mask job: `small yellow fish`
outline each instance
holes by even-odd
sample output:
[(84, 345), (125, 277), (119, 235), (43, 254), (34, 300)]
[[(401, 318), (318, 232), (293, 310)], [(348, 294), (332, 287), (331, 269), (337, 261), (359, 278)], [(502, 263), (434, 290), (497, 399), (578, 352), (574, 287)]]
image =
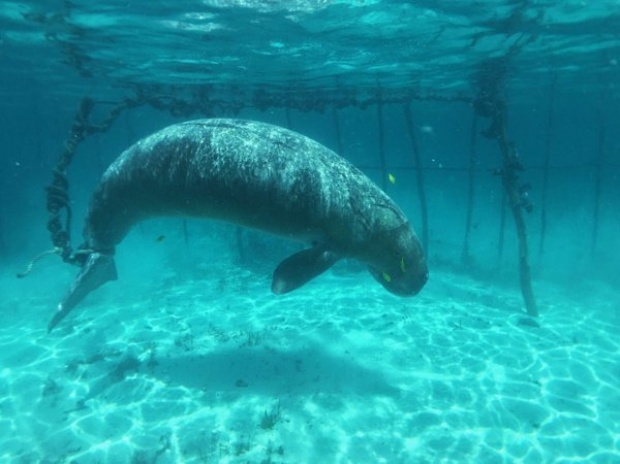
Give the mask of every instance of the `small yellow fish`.
[(390, 275), (384, 272), (382, 274), (383, 279), (387, 282), (391, 282), (391, 278)]
[(161, 235), (157, 237), (156, 240), (159, 243), (163, 242), (165, 239), (166, 238), (165, 235)]
[(396, 179), (394, 175), (390, 173), (388, 173), (388, 178), (391, 183), (394, 184), (396, 183)]
[(401, 257), (400, 266), (401, 271), (404, 273), (406, 272), (406, 266), (405, 262), (404, 257)]

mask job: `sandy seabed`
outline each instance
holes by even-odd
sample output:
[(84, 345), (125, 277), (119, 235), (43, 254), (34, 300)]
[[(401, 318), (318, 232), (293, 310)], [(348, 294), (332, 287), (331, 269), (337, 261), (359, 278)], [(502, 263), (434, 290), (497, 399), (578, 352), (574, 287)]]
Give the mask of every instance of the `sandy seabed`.
[(0, 321), (0, 461), (15, 463), (473, 463), (620, 462), (620, 295), (598, 284), (578, 298), (550, 285), (539, 289), (541, 315), (535, 322), (522, 312), (520, 295), (513, 289), (502, 289), (449, 273), (435, 273), (422, 293), (414, 299), (393, 298), (366, 276), (329, 273), (290, 295), (276, 297), (269, 292), (269, 275), (236, 267), (209, 265), (197, 276), (164, 275), (160, 280), (130, 287), (118, 281), (92, 295), (51, 334), (45, 332), (55, 302), (33, 290), (30, 297), (5, 295)]

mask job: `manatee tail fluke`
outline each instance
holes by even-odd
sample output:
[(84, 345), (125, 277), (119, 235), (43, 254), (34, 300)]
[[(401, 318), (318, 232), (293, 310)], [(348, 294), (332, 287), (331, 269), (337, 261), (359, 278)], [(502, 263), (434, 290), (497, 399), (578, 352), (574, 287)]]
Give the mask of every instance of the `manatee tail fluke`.
[(90, 293), (105, 283), (109, 281), (117, 279), (117, 273), (113, 256), (95, 252), (90, 254), (88, 258), (71, 286), (67, 294), (59, 304), (56, 312), (48, 325), (48, 333), (81, 301)]

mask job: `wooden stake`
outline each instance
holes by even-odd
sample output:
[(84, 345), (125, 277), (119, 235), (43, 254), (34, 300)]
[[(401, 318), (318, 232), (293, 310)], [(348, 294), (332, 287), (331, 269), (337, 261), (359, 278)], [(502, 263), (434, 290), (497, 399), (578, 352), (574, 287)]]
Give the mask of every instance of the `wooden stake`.
[[(487, 138), (497, 140), (502, 158), (502, 168), (495, 171), (501, 177), (507, 201), (513, 216), (517, 231), (520, 285), (527, 312), (530, 316), (538, 316), (538, 310), (532, 290), (530, 269), (528, 257), (528, 248), (526, 228), (523, 216), (523, 209), (530, 212), (532, 208), (528, 195), (529, 186), (525, 184), (520, 184), (518, 172), (523, 170), (513, 143), (509, 142), (507, 134), (507, 116), (504, 83), (512, 56), (520, 52), (521, 48), (533, 39), (528, 36), (521, 36), (523, 40), (517, 39), (504, 56), (488, 59), (482, 62), (475, 76), (475, 84), (478, 90), (473, 105), (478, 115), (490, 119), (490, 125), (482, 134)], [(503, 243), (503, 225), (499, 250), (501, 251)]]
[(522, 210), (523, 206), (522, 192), (518, 183), (518, 176), (517, 172), (523, 169), (520, 163), (514, 146), (508, 141), (505, 117), (505, 108), (493, 114), (492, 129), (496, 136), (503, 157), (503, 167), (501, 171), (502, 182), (505, 190), (517, 231), (519, 256), (519, 271), (521, 288), (527, 312), (532, 317), (538, 316), (538, 311), (531, 284), (531, 275), (528, 257), (528, 248), (526, 228)]
[(427, 201), (425, 189), (423, 166), (419, 146), (418, 146), (410, 103), (405, 103), (403, 106), (404, 115), (408, 134), (412, 147), (414, 161), (417, 179), (418, 193), (420, 204), (420, 209), (422, 229), (421, 239), (425, 252), (426, 256), (428, 256), (429, 249), (428, 232), (428, 220)]

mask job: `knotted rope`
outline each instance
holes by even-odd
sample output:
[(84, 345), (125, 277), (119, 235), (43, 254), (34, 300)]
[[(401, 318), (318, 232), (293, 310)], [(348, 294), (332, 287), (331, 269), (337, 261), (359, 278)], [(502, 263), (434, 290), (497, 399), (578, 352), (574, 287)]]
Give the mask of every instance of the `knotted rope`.
[[(48, 213), (47, 228), (50, 234), (54, 248), (43, 252), (30, 261), (23, 272), (17, 274), (17, 278), (23, 278), (31, 272), (34, 266), (41, 258), (53, 254), (60, 255), (64, 262), (74, 265), (82, 266), (91, 250), (82, 248), (74, 252), (71, 246), (71, 238), (70, 234), (72, 214), (69, 193), (69, 183), (66, 175), (66, 171), (77, 151), (79, 145), (87, 136), (95, 133), (107, 131), (124, 109), (142, 104), (142, 99), (126, 99), (115, 105), (106, 118), (100, 125), (89, 124), (89, 118), (95, 106), (95, 101), (87, 97), (82, 99), (80, 106), (73, 122), (69, 137), (65, 143), (63, 151), (52, 172), (52, 181), (46, 188), (46, 206)], [(63, 212), (65, 220), (63, 224)]]

